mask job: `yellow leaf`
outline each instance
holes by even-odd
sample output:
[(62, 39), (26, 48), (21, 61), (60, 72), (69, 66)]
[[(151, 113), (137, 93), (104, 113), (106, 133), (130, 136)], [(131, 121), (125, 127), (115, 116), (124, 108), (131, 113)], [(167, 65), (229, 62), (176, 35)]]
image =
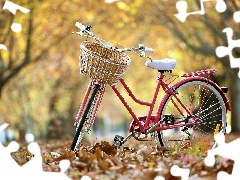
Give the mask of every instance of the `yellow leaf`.
[(109, 169), (110, 165), (110, 163), (106, 161), (100, 161), (98, 162), (98, 166), (101, 170), (105, 171)]
[(126, 3), (122, 2), (118, 2), (117, 5), (119, 9), (126, 10), (128, 11), (130, 9), (128, 5)]

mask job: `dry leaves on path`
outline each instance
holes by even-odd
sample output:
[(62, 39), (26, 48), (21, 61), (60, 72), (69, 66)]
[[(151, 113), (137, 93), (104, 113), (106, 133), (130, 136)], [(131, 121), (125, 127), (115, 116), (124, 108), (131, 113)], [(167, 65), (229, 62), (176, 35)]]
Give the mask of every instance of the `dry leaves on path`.
[[(67, 159), (71, 162), (66, 174), (72, 179), (80, 180), (82, 176), (87, 175), (93, 180), (101, 179), (112, 180), (110, 179), (119, 180), (139, 180), (146, 179), (151, 180), (158, 176), (163, 176), (166, 180), (175, 179), (180, 179), (171, 175), (170, 169), (173, 165), (177, 165), (182, 168), (186, 168), (190, 169), (190, 179), (215, 179), (218, 172), (222, 170), (231, 173), (233, 162), (223, 158), (217, 157), (215, 165), (211, 167), (206, 166), (203, 161), (203, 157), (197, 153), (187, 154), (177, 154), (167, 157), (163, 156), (163, 150), (157, 149), (155, 145), (144, 143), (130, 143), (126, 146), (120, 147), (113, 145), (106, 141), (100, 141), (102, 142), (97, 142), (87, 145), (83, 143), (75, 153), (69, 150), (70, 148), (71, 142), (57, 142), (39, 143), (41, 149), (42, 159), (43, 163), (42, 163), (44, 171), (59, 172), (59, 162), (63, 159)], [(17, 161), (19, 165), (23, 165), (35, 156), (28, 152), (25, 147), (21, 147), (17, 152), (12, 153), (12, 157)]]

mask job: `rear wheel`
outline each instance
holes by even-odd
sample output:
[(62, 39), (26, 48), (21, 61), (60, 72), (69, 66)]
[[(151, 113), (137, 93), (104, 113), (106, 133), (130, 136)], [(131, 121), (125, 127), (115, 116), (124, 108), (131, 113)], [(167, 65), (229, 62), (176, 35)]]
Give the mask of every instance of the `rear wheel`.
[[(192, 126), (184, 127), (161, 131), (158, 132), (159, 141), (162, 146), (166, 146), (168, 148), (184, 148), (198, 144), (203, 147), (208, 149), (214, 147), (215, 143), (214, 138), (214, 133), (220, 131), (225, 133), (226, 125), (226, 107), (223, 99), (220, 93), (215, 84), (205, 79), (190, 79), (186, 81), (183, 81), (174, 87), (177, 96), (192, 114), (194, 118), (198, 118), (202, 124)], [(161, 121), (166, 115), (172, 119), (172, 122), (163, 121), (162, 124), (167, 124), (183, 120), (190, 123), (193, 120), (178, 102), (175, 106), (172, 102), (177, 102), (175, 98), (171, 95), (166, 95), (162, 103), (163, 107), (161, 114)], [(184, 113), (179, 113), (179, 109)]]
[(101, 90), (101, 87), (98, 83), (93, 89), (93, 91), (87, 103), (86, 104), (85, 110), (84, 110), (81, 118), (77, 125), (76, 131), (73, 142), (72, 141), (71, 149), (72, 151), (76, 151), (77, 148), (85, 134), (86, 133), (90, 130), (94, 122), (96, 115), (97, 110), (100, 104), (103, 94), (104, 90)]

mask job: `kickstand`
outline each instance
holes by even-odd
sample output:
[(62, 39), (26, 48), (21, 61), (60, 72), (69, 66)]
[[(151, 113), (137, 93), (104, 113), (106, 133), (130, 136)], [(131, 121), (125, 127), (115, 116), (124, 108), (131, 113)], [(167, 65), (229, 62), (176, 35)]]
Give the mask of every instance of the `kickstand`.
[(123, 137), (119, 135), (115, 135), (114, 139), (114, 143), (116, 146), (120, 146), (124, 144), (127, 140), (131, 138), (133, 135), (131, 132), (126, 138)]

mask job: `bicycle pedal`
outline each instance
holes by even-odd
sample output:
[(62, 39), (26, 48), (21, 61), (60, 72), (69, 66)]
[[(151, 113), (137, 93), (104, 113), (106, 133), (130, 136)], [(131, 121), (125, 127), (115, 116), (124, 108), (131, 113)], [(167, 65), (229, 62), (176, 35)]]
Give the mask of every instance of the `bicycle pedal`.
[(114, 145), (119, 146), (120, 146), (124, 143), (122, 142), (123, 140), (125, 138), (119, 135), (115, 135), (114, 140)]
[(174, 125), (175, 121), (175, 119), (173, 115), (164, 115), (163, 122), (164, 122), (169, 125)]

